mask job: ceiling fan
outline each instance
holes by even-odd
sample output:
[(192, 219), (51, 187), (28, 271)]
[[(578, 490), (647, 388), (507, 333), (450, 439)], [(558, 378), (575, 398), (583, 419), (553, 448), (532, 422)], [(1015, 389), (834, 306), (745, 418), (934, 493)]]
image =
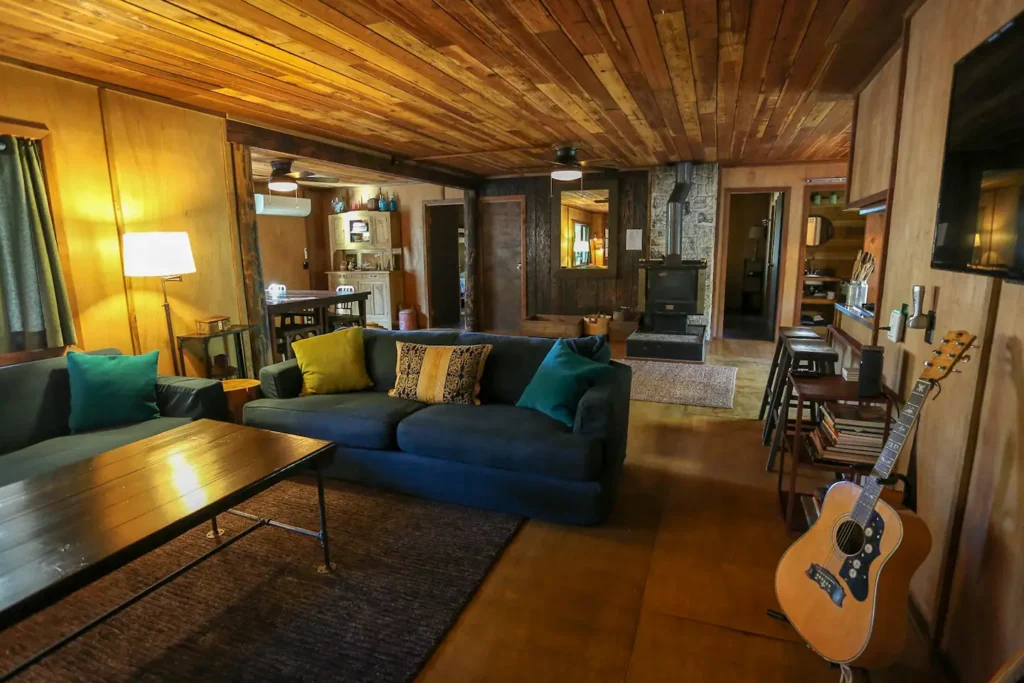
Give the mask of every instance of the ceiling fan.
[(608, 158), (597, 158), (582, 161), (578, 159), (579, 143), (563, 143), (554, 147), (555, 155), (555, 160), (537, 160), (556, 167), (550, 173), (552, 180), (565, 181), (573, 181), (582, 178), (583, 171), (589, 167), (598, 168), (616, 168), (616, 166), (605, 164), (616, 160)]
[(290, 192), (297, 190), (298, 185), (297, 181), (302, 181), (306, 183), (318, 183), (331, 184), (339, 182), (339, 178), (319, 175), (309, 171), (291, 171), (293, 161), (289, 159), (282, 160), (271, 160), (271, 173), (268, 183), (269, 191)]

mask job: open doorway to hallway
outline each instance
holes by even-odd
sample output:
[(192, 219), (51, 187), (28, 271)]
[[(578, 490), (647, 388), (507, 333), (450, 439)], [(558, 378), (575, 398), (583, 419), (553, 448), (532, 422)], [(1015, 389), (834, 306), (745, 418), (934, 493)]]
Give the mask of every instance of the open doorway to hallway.
[(466, 265), (464, 203), (459, 200), (429, 200), (424, 203), (424, 215), (426, 250), (429, 312), (428, 317), (431, 328), (465, 329), (465, 285)]
[(723, 334), (724, 338), (764, 340), (774, 340), (776, 327), (781, 239), (785, 210), (785, 193), (779, 192), (731, 193), (728, 199), (728, 220), (726, 226), (726, 272), (725, 276)]

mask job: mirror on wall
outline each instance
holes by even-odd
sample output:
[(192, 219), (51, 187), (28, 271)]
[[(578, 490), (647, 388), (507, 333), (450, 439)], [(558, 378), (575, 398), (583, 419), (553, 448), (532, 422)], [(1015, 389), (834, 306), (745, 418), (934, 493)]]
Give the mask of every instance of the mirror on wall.
[(817, 216), (813, 215), (808, 217), (806, 237), (806, 246), (820, 246), (830, 241), (834, 234), (834, 226), (830, 219), (824, 216)]
[(583, 182), (555, 183), (551, 201), (551, 243), (550, 248), (552, 272), (557, 277), (615, 277), (618, 245), (618, 179), (586, 178)]

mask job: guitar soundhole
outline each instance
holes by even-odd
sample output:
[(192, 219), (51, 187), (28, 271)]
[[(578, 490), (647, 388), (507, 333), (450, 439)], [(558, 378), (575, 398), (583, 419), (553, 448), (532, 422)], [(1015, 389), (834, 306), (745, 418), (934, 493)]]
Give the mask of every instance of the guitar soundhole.
[(836, 543), (841, 552), (847, 555), (854, 555), (860, 552), (863, 548), (865, 537), (863, 528), (853, 520), (845, 520), (839, 527), (836, 533)]

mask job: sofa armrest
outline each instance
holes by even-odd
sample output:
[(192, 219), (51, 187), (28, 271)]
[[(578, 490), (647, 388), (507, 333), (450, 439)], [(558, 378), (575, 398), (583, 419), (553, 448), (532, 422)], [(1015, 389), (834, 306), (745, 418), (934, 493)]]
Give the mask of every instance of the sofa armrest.
[(607, 443), (606, 455), (610, 461), (620, 466), (625, 457), (628, 423), (631, 380), (632, 372), (630, 367), (621, 363), (611, 362), (612, 371), (588, 389), (580, 401), (575, 418), (574, 433), (605, 439)]
[(163, 417), (185, 417), (194, 419), (205, 418), (217, 420), (228, 420), (227, 402), (221, 382), (210, 379), (173, 376), (158, 376), (156, 389), (158, 409)]
[(303, 379), (302, 374), (295, 359), (291, 359), (280, 363), (263, 367), (260, 371), (261, 390), (265, 398), (277, 398), (282, 399), (298, 397), (301, 392)]

